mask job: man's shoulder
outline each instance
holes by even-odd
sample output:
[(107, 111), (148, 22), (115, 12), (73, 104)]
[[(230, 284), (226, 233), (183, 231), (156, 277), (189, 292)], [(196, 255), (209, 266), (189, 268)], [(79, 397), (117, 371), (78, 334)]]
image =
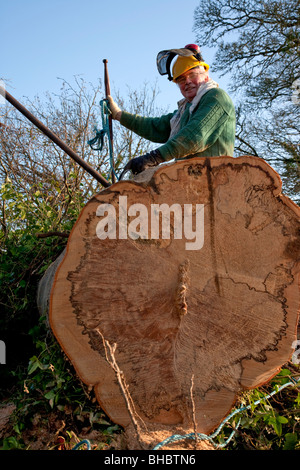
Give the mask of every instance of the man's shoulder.
[(208, 91), (203, 97), (203, 101), (208, 101), (214, 100), (227, 110), (227, 109), (234, 108), (234, 105), (231, 98), (225, 90), (219, 87), (217, 87)]
[(215, 97), (219, 99), (225, 99), (230, 98), (227, 92), (223, 89), (219, 87), (215, 87), (207, 91), (207, 92), (204, 96), (206, 95), (210, 97)]

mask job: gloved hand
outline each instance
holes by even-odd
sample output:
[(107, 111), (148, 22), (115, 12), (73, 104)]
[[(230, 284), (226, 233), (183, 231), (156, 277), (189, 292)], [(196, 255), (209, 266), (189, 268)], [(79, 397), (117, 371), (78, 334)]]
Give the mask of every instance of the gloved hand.
[(129, 161), (129, 168), (126, 168), (131, 170), (134, 175), (138, 174), (145, 170), (147, 168), (155, 166), (164, 161), (159, 151), (160, 150), (153, 150), (146, 154), (139, 157), (137, 157)]
[(121, 110), (110, 95), (108, 95), (107, 98), (109, 103), (109, 107), (112, 114), (112, 118), (118, 120), (120, 120), (121, 115), (122, 111)]

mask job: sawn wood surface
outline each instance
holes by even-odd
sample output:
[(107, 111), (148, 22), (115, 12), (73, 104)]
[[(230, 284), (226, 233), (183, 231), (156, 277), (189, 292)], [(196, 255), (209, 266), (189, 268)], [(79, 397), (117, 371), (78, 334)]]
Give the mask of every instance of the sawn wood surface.
[[(65, 255), (56, 272), (50, 300), (50, 324), (55, 335), (83, 382), (94, 387), (98, 402), (113, 421), (125, 427), (130, 423), (133, 410), (138, 421), (172, 431), (179, 428), (192, 433), (196, 421), (198, 432), (210, 433), (231, 410), (239, 392), (259, 386), (269, 381), (291, 357), (297, 329), (299, 309), (300, 208), (281, 193), (281, 182), (277, 173), (262, 159), (245, 156), (237, 158), (226, 157), (196, 158), (159, 166), (143, 173), (134, 180), (119, 182), (95, 195), (84, 207), (70, 235)], [(170, 238), (151, 239), (151, 209), (154, 204), (179, 204), (182, 209), (189, 203), (194, 210), (193, 228), (199, 235), (198, 245), (201, 245), (201, 226), (204, 238), (200, 249), (187, 249), (187, 237), (175, 238), (175, 219), (170, 218)], [(116, 213), (116, 238), (99, 239), (99, 222), (105, 219), (97, 214), (104, 203), (112, 205)], [(144, 238), (133, 238), (132, 231), (122, 239), (118, 236), (121, 222), (139, 233), (137, 209), (142, 206), (148, 210), (148, 235)], [(119, 220), (120, 201), (126, 201), (128, 209), (136, 204), (123, 219)], [(113, 356), (117, 365), (117, 371), (108, 363), (109, 347), (115, 347)], [(204, 209), (196, 227), (196, 204)], [(120, 385), (120, 376), (127, 389), (127, 401)]]

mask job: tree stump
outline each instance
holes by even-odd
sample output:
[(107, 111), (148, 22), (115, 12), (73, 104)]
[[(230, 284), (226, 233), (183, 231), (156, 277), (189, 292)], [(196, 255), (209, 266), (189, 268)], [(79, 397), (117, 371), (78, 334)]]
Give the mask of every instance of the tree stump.
[(222, 157), (189, 159), (147, 170), (132, 181), (121, 181), (95, 195), (84, 207), (70, 235), (65, 255), (56, 272), (50, 300), (50, 323), (54, 334), (84, 383), (93, 387), (98, 401), (111, 420), (127, 429), (135, 428), (141, 446), (150, 448), (163, 439), (175, 433), (201, 432), (209, 434), (231, 410), (240, 391), (257, 387), (269, 381), (291, 357), (296, 336), (299, 311), (300, 208), (281, 192), (281, 182), (277, 173), (264, 161), (258, 158), (245, 156), (240, 158)]

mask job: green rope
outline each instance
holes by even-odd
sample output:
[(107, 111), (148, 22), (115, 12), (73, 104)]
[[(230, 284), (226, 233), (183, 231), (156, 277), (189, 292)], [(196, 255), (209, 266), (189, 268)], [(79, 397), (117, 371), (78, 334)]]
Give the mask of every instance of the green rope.
[[(237, 414), (249, 409), (253, 406), (251, 403), (250, 405), (246, 406), (242, 406), (229, 414), (222, 422), (214, 433), (209, 436), (205, 434), (201, 433), (192, 433), (184, 435), (173, 435), (156, 445), (152, 450), (157, 450), (166, 445), (175, 442), (182, 440), (189, 440), (187, 439), (196, 440), (207, 440), (211, 442), (216, 448), (224, 448), (229, 442), (232, 438), (236, 432), (241, 422), (241, 417), (239, 420), (238, 424), (227, 439), (224, 444), (219, 444), (214, 441), (214, 439), (219, 433), (224, 426), (231, 418)], [(297, 380), (291, 378), (291, 381), (283, 385), (269, 394), (254, 402), (255, 406), (256, 405), (278, 393), (283, 389), (289, 386), (294, 386), (300, 384), (300, 378)]]
[(113, 162), (113, 152), (112, 143), (109, 126), (109, 116), (111, 113), (110, 108), (109, 110), (108, 100), (100, 100), (101, 117), (102, 121), (102, 129), (98, 130), (96, 126), (94, 127), (95, 137), (88, 141), (88, 145), (94, 150), (101, 152), (103, 148), (105, 135), (107, 135), (109, 144), (110, 163), (111, 173), (112, 171), (118, 180), (118, 177), (115, 172)]

